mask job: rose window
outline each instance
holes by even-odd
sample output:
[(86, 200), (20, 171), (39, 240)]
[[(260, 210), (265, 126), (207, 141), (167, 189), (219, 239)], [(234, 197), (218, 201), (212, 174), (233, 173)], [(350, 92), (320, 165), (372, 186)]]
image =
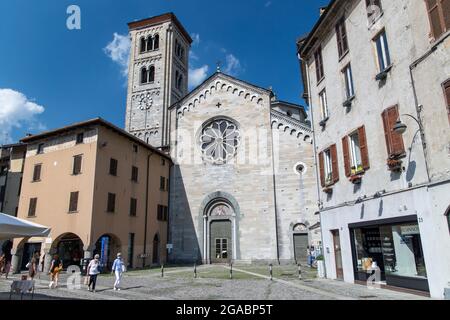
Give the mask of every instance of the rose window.
[(200, 139), (202, 152), (205, 159), (216, 164), (223, 164), (235, 156), (239, 141), (240, 135), (236, 125), (230, 121), (222, 119), (220, 120), (215, 120), (204, 127)]
[(153, 100), (150, 94), (148, 93), (146, 94), (141, 94), (138, 98), (139, 103), (139, 107), (137, 107), (141, 110), (148, 110), (153, 104)]

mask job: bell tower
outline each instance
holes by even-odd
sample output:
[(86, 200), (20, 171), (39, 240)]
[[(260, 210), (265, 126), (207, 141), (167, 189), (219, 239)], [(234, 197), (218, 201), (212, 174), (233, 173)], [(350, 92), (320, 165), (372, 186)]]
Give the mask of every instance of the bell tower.
[(188, 93), (188, 70), (189, 52), (192, 41), (190, 36), (173, 13), (168, 13), (154, 17), (128, 23), (131, 40), (131, 47), (128, 80), (128, 91), (126, 111), (126, 120), (125, 129), (130, 133), (157, 148), (166, 148), (169, 144), (169, 117), (168, 110), (171, 105), (179, 100)]

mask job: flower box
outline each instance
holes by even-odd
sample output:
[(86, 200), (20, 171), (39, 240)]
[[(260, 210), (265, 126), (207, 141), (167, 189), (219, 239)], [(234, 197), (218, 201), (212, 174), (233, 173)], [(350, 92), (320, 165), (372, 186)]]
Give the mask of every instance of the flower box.
[(387, 162), (388, 167), (390, 171), (394, 172), (398, 172), (402, 171), (402, 161), (397, 159), (388, 159)]
[(360, 184), (362, 180), (362, 176), (358, 174), (359, 175), (352, 175), (349, 179), (349, 181), (353, 183), (354, 184)]
[(323, 191), (324, 193), (331, 194), (333, 191), (332, 187), (328, 187), (330, 186), (326, 187), (323, 189)]

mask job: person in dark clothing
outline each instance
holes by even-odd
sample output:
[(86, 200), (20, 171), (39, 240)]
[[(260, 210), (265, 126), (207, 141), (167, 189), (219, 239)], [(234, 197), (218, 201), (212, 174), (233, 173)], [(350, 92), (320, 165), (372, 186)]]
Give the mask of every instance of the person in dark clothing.
[(8, 240), (2, 245), (3, 259), (3, 268), (0, 269), (0, 278), (3, 273), (5, 273), (5, 276), (7, 279), (10, 271), (12, 256), (11, 252), (12, 250), (13, 245), (12, 241)]

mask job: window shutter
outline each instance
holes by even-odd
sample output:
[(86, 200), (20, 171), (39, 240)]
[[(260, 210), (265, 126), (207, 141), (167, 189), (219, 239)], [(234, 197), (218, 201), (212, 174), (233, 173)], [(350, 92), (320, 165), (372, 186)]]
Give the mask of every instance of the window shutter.
[(79, 156), (75, 156), (74, 159), (73, 174), (76, 175), (80, 173), (81, 173), (82, 156), (78, 155)]
[(364, 125), (358, 129), (358, 133), (360, 145), (361, 157), (363, 168), (365, 170), (369, 170), (370, 166), (367, 143), (365, 129)]
[(319, 160), (320, 178), (321, 186), (324, 187), (325, 187), (325, 179), (324, 162), (324, 154), (325, 153), (321, 152), (319, 154)]
[(31, 198), (30, 200), (28, 216), (32, 217), (36, 215), (37, 199), (38, 198)]
[(450, 121), (450, 80), (448, 80), (444, 85), (444, 91), (447, 107), (448, 117), (449, 123)]
[(336, 144), (335, 144), (331, 146), (330, 151), (332, 162), (332, 174), (333, 182), (335, 183), (339, 181), (339, 171), (337, 153), (337, 149)]
[(440, 0), (427, 0), (427, 6), (429, 18), (431, 26), (432, 34), (435, 39), (437, 38), (444, 32), (443, 27), (441, 23), (441, 17), (439, 7), (439, 1), (442, 1)]
[(391, 157), (392, 153), (392, 147), (390, 129), (390, 125), (388, 113), (389, 109), (387, 109), (383, 111), (382, 116), (383, 125), (386, 144), (387, 149), (388, 157)]
[(450, 30), (450, 0), (441, 0), (441, 6), (444, 22), (445, 29), (446, 31)]
[(77, 192), (71, 192), (70, 196), (69, 211), (70, 212), (72, 212), (77, 211), (78, 203), (78, 199), (79, 193)]
[(351, 171), (350, 158), (349, 151), (348, 136), (346, 136), (342, 138), (343, 153), (344, 159), (345, 175), (348, 177), (352, 176), (351, 175)]
[(391, 146), (391, 155), (389, 156), (400, 156), (404, 154), (405, 154), (405, 149), (403, 141), (402, 135), (399, 134), (393, 131), (393, 128), (396, 122), (399, 117), (398, 106), (395, 106), (388, 109), (388, 117), (389, 131), (392, 145)]
[(40, 180), (41, 172), (41, 165), (39, 164), (40, 165), (35, 165), (34, 170), (33, 177), (33, 181), (37, 181)]

